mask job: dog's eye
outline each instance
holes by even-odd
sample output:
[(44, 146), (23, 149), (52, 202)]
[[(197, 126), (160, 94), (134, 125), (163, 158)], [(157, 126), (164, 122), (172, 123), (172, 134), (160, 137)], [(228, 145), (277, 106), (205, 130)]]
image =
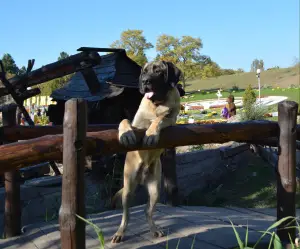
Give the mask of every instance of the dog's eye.
[(156, 75), (157, 74), (160, 74), (162, 72), (159, 70), (155, 70)]

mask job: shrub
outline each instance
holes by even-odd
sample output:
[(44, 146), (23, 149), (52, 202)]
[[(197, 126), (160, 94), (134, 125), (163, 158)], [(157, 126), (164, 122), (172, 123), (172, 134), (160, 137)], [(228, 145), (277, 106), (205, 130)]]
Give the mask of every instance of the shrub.
[(234, 83), (231, 89), (231, 91), (239, 91), (239, 87)]
[(265, 115), (269, 110), (270, 109), (266, 106), (262, 105), (250, 104), (252, 105), (248, 105), (241, 111), (240, 116), (240, 121), (258, 120), (264, 120), (266, 119)]
[(251, 85), (248, 85), (248, 86), (245, 91), (243, 97), (243, 105), (246, 109), (247, 107), (248, 106), (252, 106), (256, 101), (256, 94), (254, 90), (252, 89)]

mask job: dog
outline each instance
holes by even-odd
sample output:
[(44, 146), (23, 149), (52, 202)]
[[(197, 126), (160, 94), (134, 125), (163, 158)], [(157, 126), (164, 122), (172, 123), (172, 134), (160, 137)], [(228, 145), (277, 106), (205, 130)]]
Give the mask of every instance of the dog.
[[(132, 128), (143, 129), (147, 129), (143, 141), (143, 145), (153, 146), (158, 142), (161, 130), (169, 126), (175, 125), (177, 117), (180, 111), (180, 95), (176, 86), (179, 81), (182, 74), (180, 70), (172, 63), (163, 61), (147, 63), (142, 69), (139, 79), (139, 89), (143, 97), (132, 123), (127, 119), (122, 120), (118, 129), (119, 142), (124, 146), (128, 146), (136, 144), (137, 140)], [(149, 199), (145, 211), (146, 218), (150, 228), (150, 231), (154, 237), (161, 237), (165, 234), (155, 224), (152, 217), (157, 202), (159, 198), (161, 179), (161, 164), (160, 157), (165, 149), (155, 149), (151, 150), (140, 150), (127, 152), (124, 168), (124, 184), (122, 189), (117, 192), (112, 201), (113, 204), (118, 197), (122, 196), (123, 214), (121, 223), (117, 231), (113, 236), (111, 242), (116, 243), (122, 242), (129, 219), (129, 201), (138, 184), (144, 185), (147, 189), (149, 194)]]

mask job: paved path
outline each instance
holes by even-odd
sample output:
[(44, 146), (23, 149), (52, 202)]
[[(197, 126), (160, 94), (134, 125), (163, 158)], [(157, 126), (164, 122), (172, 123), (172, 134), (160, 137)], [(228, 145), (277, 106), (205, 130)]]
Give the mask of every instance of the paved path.
[[(249, 240), (255, 242), (261, 234), (257, 231), (265, 230), (269, 226), (276, 220), (276, 209), (254, 209), (232, 208), (219, 208), (187, 206), (176, 207), (169, 207), (159, 204), (154, 216), (156, 223), (168, 233), (168, 236), (161, 238), (152, 238), (145, 220), (144, 211), (144, 206), (131, 207), (131, 217), (125, 239), (121, 244), (110, 244), (110, 238), (116, 231), (121, 219), (121, 210), (116, 210), (90, 215), (89, 218), (103, 230), (106, 241), (106, 248), (134, 249), (137, 248), (149, 249), (176, 248), (179, 240), (179, 249), (190, 249), (195, 236), (194, 249), (212, 249), (229, 248), (237, 244), (229, 219), (236, 225), (236, 229), (240, 234), (243, 240), (245, 237), (246, 225), (249, 224)], [(13, 249), (17, 248), (28, 249), (55, 249), (60, 248), (60, 235), (58, 221), (31, 225), (24, 228), (25, 232), (22, 236), (5, 240), (0, 240), (0, 248)], [(87, 225), (86, 230), (86, 248), (100, 248), (95, 233), (91, 227)]]

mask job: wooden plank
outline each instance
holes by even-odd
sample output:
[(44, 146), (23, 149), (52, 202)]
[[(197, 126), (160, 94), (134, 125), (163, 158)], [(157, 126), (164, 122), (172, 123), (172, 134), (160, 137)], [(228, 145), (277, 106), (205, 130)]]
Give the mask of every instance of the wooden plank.
[[(20, 191), (20, 174), (18, 170), (12, 170), (4, 173), (5, 185), (5, 200), (4, 223), (4, 236), (7, 238), (13, 237), (21, 234), (21, 214)], [(17, 119), (16, 115), (17, 105), (13, 104), (5, 106), (2, 113), (3, 125), (14, 126), (16, 125)]]
[[(63, 134), (63, 127), (61, 126), (34, 126), (36, 127), (29, 126), (25, 126), (18, 125), (14, 126), (6, 126), (0, 127), (0, 141), (3, 140), (9, 141), (26, 140), (44, 136), (47, 135)], [(119, 124), (91, 124), (93, 125), (88, 125), (88, 132), (95, 132), (113, 129), (117, 129)], [(300, 125), (297, 125), (297, 139), (300, 140)], [(278, 145), (278, 139), (276, 139), (277, 143)], [(0, 112), (2, 108), (0, 106)]]
[[(100, 154), (111, 154), (117, 152), (122, 152), (143, 149), (172, 148), (179, 146), (200, 144), (213, 143), (222, 143), (230, 141), (236, 141), (240, 142), (245, 140), (249, 141), (254, 137), (258, 136), (263, 137), (272, 137), (276, 135), (278, 131), (278, 126), (276, 122), (251, 122), (222, 124), (200, 125), (179, 125), (165, 128), (161, 133), (160, 139), (156, 146), (146, 146), (142, 145), (142, 139), (146, 130), (135, 130), (138, 143), (135, 146), (125, 147), (120, 144), (118, 138), (118, 130), (110, 130), (99, 132), (87, 133), (87, 155)], [(63, 139), (62, 135), (53, 135), (1, 146), (0, 147), (0, 173), (12, 169), (32, 165), (40, 162), (60, 160), (62, 159), (61, 147)], [(16, 153), (11, 153), (13, 151)]]
[[(295, 206), (296, 188), (296, 131), (298, 104), (293, 101), (283, 101), (278, 104), (278, 123), (280, 128), (279, 143), (278, 170), (277, 185), (277, 220), (281, 219), (288, 216), (296, 216)], [(292, 241), (295, 241), (296, 231), (295, 222), (290, 223), (290, 219), (279, 226), (277, 231), (278, 235), (282, 241), (289, 242), (291, 237)], [(283, 229), (288, 223), (295, 228)]]
[(93, 68), (86, 68), (82, 70), (81, 71), (81, 72), (89, 89), (91, 94), (93, 95), (101, 91), (101, 85), (97, 77)]
[(59, 219), (61, 235), (61, 249), (78, 249), (85, 248), (85, 223), (76, 217), (76, 214), (82, 217), (85, 217), (84, 178), (84, 171), (86, 151), (86, 140), (85, 142), (87, 123), (87, 106), (85, 101), (81, 99), (71, 99), (65, 103), (64, 127), (63, 156), (62, 200), (59, 215)]
[(99, 52), (125, 52), (125, 49), (117, 48), (106, 48), (90, 47), (81, 47), (76, 50), (78, 51), (85, 51), (92, 52), (90, 51)]

